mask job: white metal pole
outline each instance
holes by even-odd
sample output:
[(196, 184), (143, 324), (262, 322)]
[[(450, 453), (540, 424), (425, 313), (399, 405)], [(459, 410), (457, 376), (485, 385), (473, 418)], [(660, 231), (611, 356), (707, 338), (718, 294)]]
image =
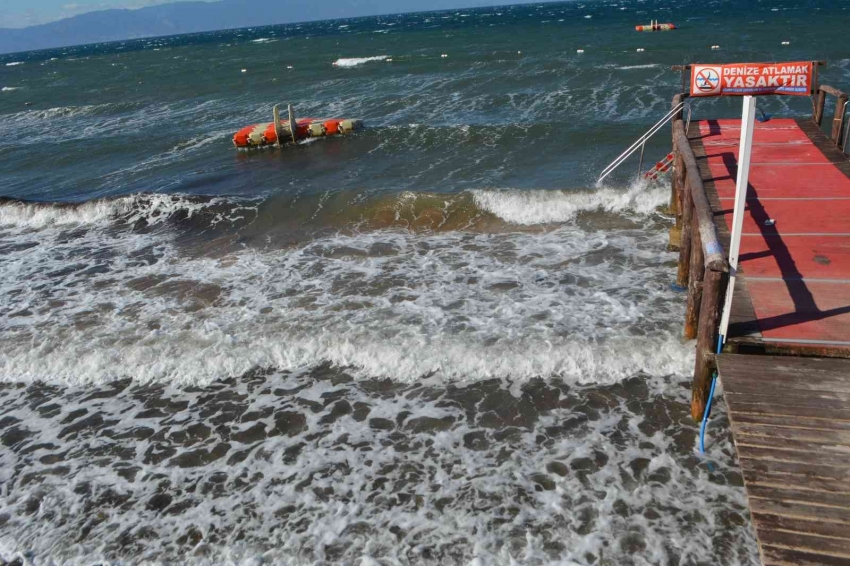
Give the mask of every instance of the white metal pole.
[(745, 96), (743, 102), (743, 110), (742, 114), (735, 201), (730, 243), (729, 256), (730, 276), (721, 319), (720, 332), (722, 343), (725, 343), (728, 327), (738, 263), (741, 237), (746, 205), (748, 182), (756, 107), (756, 98), (752, 96)]

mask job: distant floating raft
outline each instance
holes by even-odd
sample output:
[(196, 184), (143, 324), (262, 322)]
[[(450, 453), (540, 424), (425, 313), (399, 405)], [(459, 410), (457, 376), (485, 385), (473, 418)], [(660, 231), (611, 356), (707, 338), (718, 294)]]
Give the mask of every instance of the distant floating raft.
[(274, 122), (255, 124), (243, 128), (234, 134), (233, 143), (238, 148), (258, 148), (297, 142), (305, 139), (346, 134), (351, 133), (363, 127), (363, 121), (356, 119), (334, 118), (328, 119), (304, 118), (296, 120), (289, 106), (289, 122), (281, 122), (278, 115), (277, 107), (274, 108)]
[(660, 23), (654, 20), (650, 24), (646, 25), (639, 25), (635, 26), (635, 29), (642, 32), (647, 31), (668, 31), (677, 29), (673, 23)]

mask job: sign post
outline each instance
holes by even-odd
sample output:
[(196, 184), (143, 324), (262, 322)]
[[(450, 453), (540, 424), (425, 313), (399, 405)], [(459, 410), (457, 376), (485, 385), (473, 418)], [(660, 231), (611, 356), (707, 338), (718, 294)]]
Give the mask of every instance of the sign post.
[(751, 155), (756, 108), (756, 97), (748, 95), (744, 96), (740, 138), (735, 200), (729, 252), (729, 263), (730, 269), (729, 280), (719, 331), (721, 345), (725, 343), (728, 327), (738, 264), (743, 223), (746, 206)]

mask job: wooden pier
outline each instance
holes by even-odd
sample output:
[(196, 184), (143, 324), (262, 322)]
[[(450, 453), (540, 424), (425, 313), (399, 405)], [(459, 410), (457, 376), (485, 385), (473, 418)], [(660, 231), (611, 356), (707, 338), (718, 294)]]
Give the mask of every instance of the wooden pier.
[[(713, 375), (720, 376), (763, 564), (850, 565), (850, 244), (850, 161), (842, 148), (846, 94), (823, 85), (816, 92), (812, 119), (772, 119), (756, 123), (738, 268), (726, 345), (717, 356), (717, 330), (730, 269), (728, 259), (741, 127), (741, 120), (694, 120), (687, 126), (681, 113), (673, 122), (674, 175), (671, 207), (677, 215), (676, 239), (680, 252), (677, 284), (688, 289), (684, 337), (697, 340), (691, 412), (695, 421), (703, 417)], [(828, 134), (821, 130), (826, 95), (836, 96), (836, 109)], [(677, 95), (672, 103), (675, 109), (687, 95)]]

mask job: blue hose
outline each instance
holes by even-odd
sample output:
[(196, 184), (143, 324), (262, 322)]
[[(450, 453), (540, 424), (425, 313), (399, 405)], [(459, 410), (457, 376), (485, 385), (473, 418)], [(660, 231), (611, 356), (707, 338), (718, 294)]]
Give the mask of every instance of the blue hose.
[[(704, 441), (705, 433), (710, 415), (717, 379), (717, 372), (714, 372), (712, 376), (712, 381), (709, 395), (701, 424), (700, 430), (699, 443), (700, 453), (705, 455), (705, 446)], [(722, 348), (723, 340), (723, 336), (718, 336), (717, 351), (716, 353), (719, 354)]]
[(715, 372), (712, 378), (712, 382), (708, 399), (701, 425), (699, 441), (700, 453), (705, 454), (704, 438), (710, 413), (717, 380)]

